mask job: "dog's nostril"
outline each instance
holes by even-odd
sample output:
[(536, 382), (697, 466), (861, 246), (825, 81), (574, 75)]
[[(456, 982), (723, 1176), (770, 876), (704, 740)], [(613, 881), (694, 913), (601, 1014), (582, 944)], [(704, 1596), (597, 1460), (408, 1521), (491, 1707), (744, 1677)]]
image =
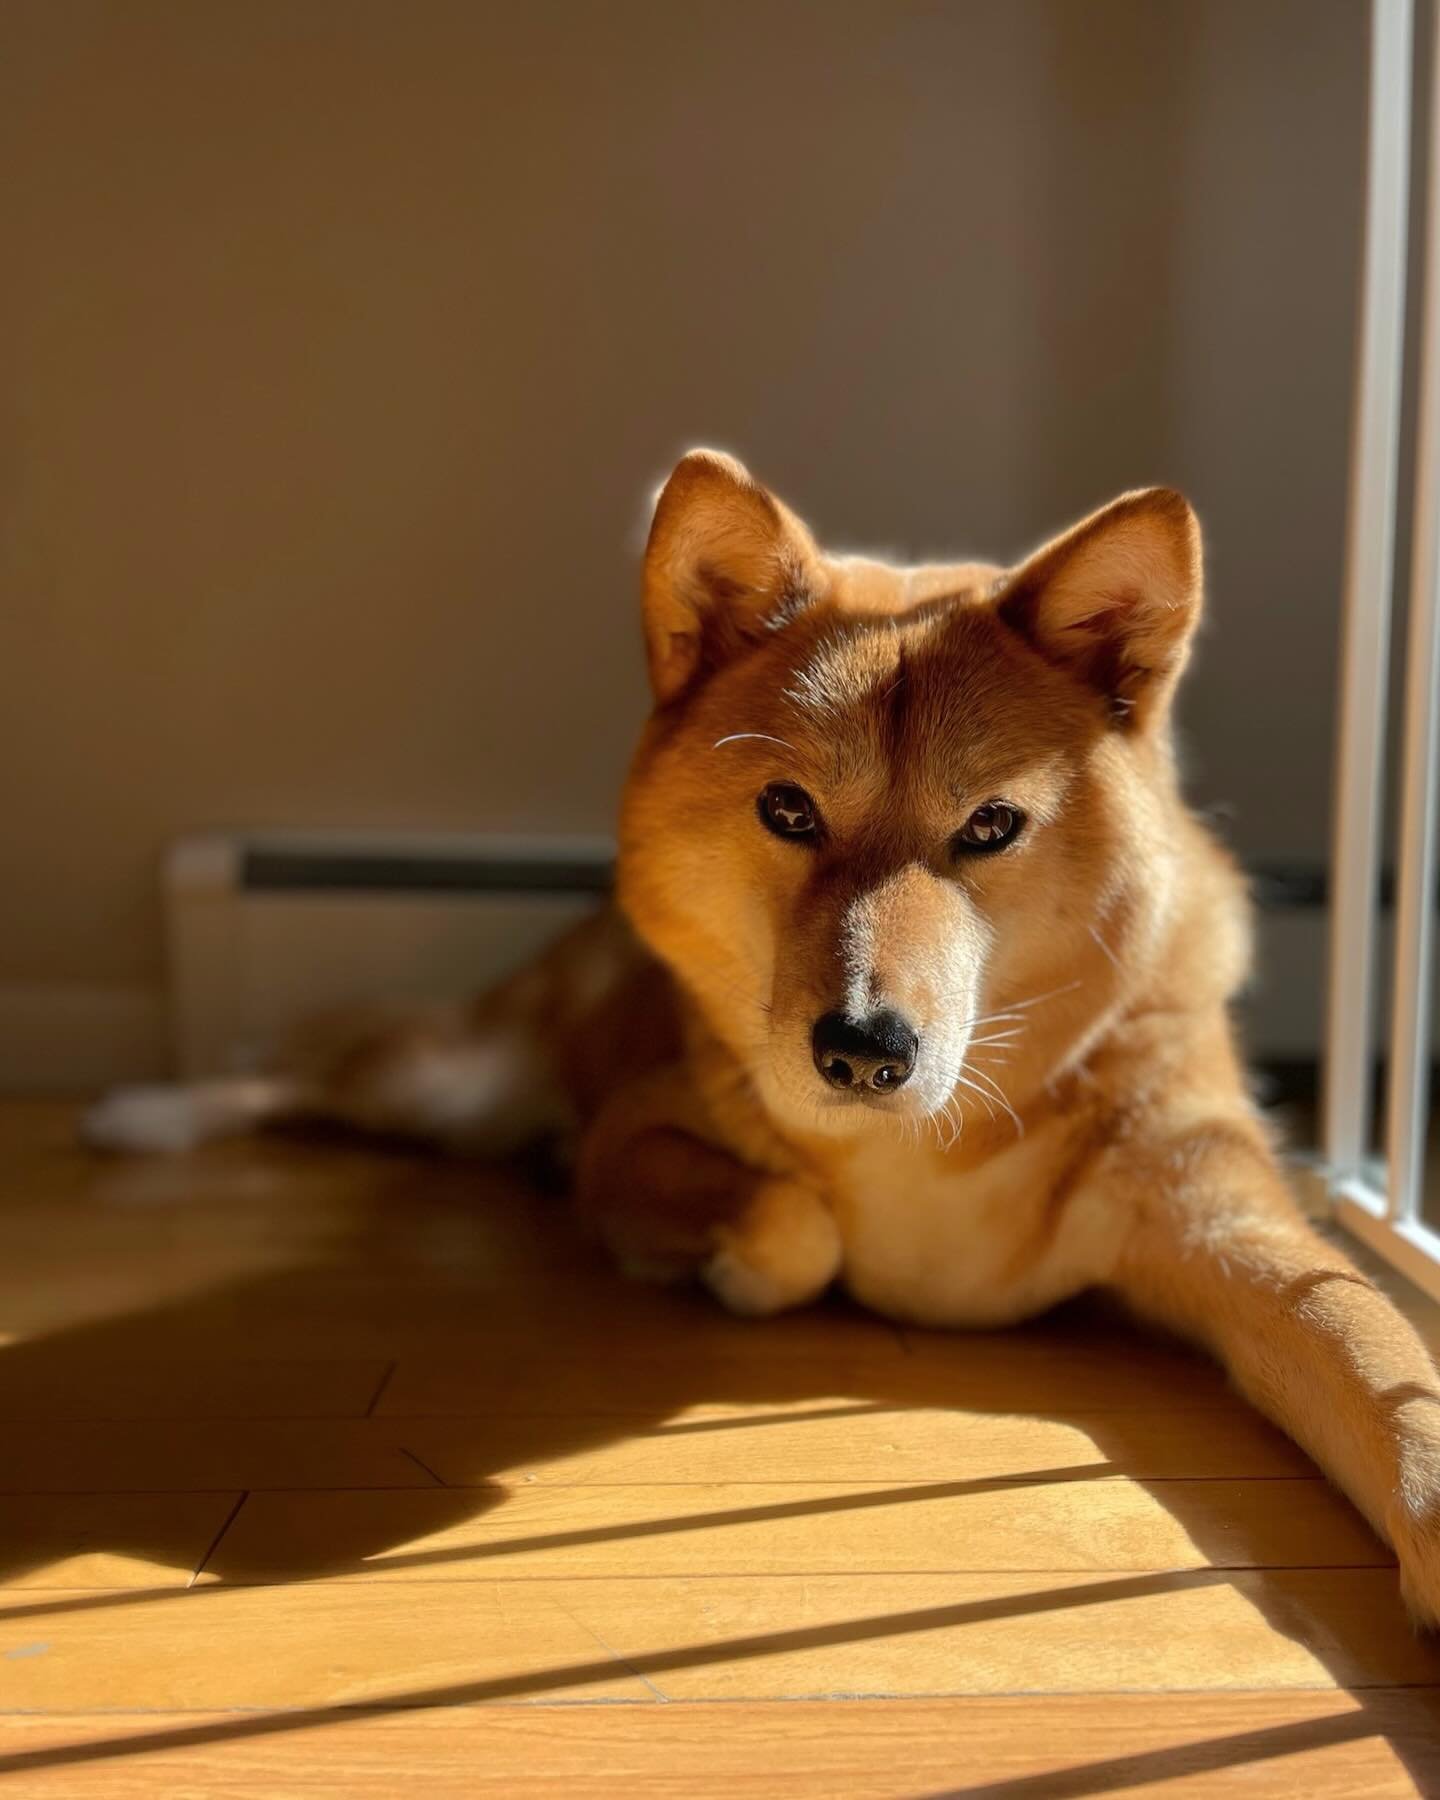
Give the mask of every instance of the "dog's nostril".
[(828, 1013), (816, 1022), (812, 1034), (813, 1055), (819, 1073), (829, 1084), (838, 1088), (862, 1087), (883, 1095), (900, 1087), (912, 1073), (918, 1048), (918, 1037), (899, 1014), (883, 1009), (859, 1021), (839, 1012)]
[(844, 1058), (832, 1055), (823, 1058), (820, 1065), (822, 1073), (827, 1081), (837, 1087), (850, 1087), (854, 1081), (854, 1073), (849, 1063)]

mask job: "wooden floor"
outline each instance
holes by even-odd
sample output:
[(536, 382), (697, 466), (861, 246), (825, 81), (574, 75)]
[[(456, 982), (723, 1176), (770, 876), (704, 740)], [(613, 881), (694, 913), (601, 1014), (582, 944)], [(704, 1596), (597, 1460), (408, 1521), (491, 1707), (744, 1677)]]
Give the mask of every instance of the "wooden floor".
[(902, 1332), (840, 1306), (760, 1326), (728, 1321), (700, 1297), (624, 1286), (520, 1177), (314, 1143), (231, 1146), (159, 1165), (99, 1161), (76, 1151), (63, 1107), (0, 1110), (0, 1585), (0, 1795), (555, 1795), (1072, 1796), (1108, 1793), (1440, 1794), (1440, 1647), (1411, 1633), (1387, 1553), (1298, 1453), (1246, 1411), (1205, 1363), (1078, 1311), (1024, 1333), (961, 1338)]

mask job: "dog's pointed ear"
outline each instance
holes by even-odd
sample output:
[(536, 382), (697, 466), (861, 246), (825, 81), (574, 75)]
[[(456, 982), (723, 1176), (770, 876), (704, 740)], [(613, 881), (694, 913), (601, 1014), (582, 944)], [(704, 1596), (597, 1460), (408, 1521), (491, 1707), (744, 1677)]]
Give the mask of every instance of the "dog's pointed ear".
[(719, 664), (817, 596), (823, 575), (819, 553), (806, 527), (735, 459), (718, 451), (698, 449), (685, 455), (671, 474), (657, 502), (644, 559), (643, 613), (650, 675), (657, 700), (662, 704), (678, 696), (700, 673)]
[(1105, 696), (1117, 721), (1141, 725), (1162, 712), (1183, 667), (1202, 601), (1202, 557), (1199, 524), (1188, 502), (1173, 489), (1152, 488), (1123, 495), (1035, 553), (1004, 579), (994, 603), (999, 617), (1051, 663), (1065, 668)]

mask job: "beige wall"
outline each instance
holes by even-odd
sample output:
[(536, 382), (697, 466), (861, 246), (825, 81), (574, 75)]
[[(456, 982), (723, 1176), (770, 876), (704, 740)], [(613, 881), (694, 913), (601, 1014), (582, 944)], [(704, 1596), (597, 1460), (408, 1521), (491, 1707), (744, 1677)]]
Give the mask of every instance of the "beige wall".
[(1322, 849), (1363, 116), (1365, 8), (1355, 0), (822, 0), (488, 2), (477, 0), (9, 0), (0, 11), (0, 505), (0, 870), (0, 983), (151, 984), (159, 978), (156, 854), (177, 832), (225, 824), (603, 829), (643, 699), (633, 615), (633, 555), (642, 495), (679, 447), (700, 439), (735, 447), (838, 541), (923, 553), (958, 548), (1008, 553), (1124, 485), (1165, 478), (1189, 486), (1211, 528), (1217, 625), (1187, 707), (1197, 795), (1235, 804), (1248, 848), (1311, 855)]

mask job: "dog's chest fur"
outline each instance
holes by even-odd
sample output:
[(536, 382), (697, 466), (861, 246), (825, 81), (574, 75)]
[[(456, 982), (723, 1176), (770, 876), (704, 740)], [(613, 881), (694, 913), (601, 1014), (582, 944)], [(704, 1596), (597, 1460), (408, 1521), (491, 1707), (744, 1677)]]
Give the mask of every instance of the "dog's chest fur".
[(1058, 1122), (997, 1149), (980, 1164), (963, 1169), (931, 1148), (908, 1149), (883, 1139), (852, 1145), (827, 1173), (827, 1184), (844, 1243), (843, 1281), (859, 1301), (891, 1317), (937, 1326), (987, 1327), (1006, 1324), (1038, 1313), (1090, 1283), (1109, 1259), (1109, 1242), (1118, 1236), (1119, 1223), (1096, 1175), (1060, 1183), (1069, 1130)]

